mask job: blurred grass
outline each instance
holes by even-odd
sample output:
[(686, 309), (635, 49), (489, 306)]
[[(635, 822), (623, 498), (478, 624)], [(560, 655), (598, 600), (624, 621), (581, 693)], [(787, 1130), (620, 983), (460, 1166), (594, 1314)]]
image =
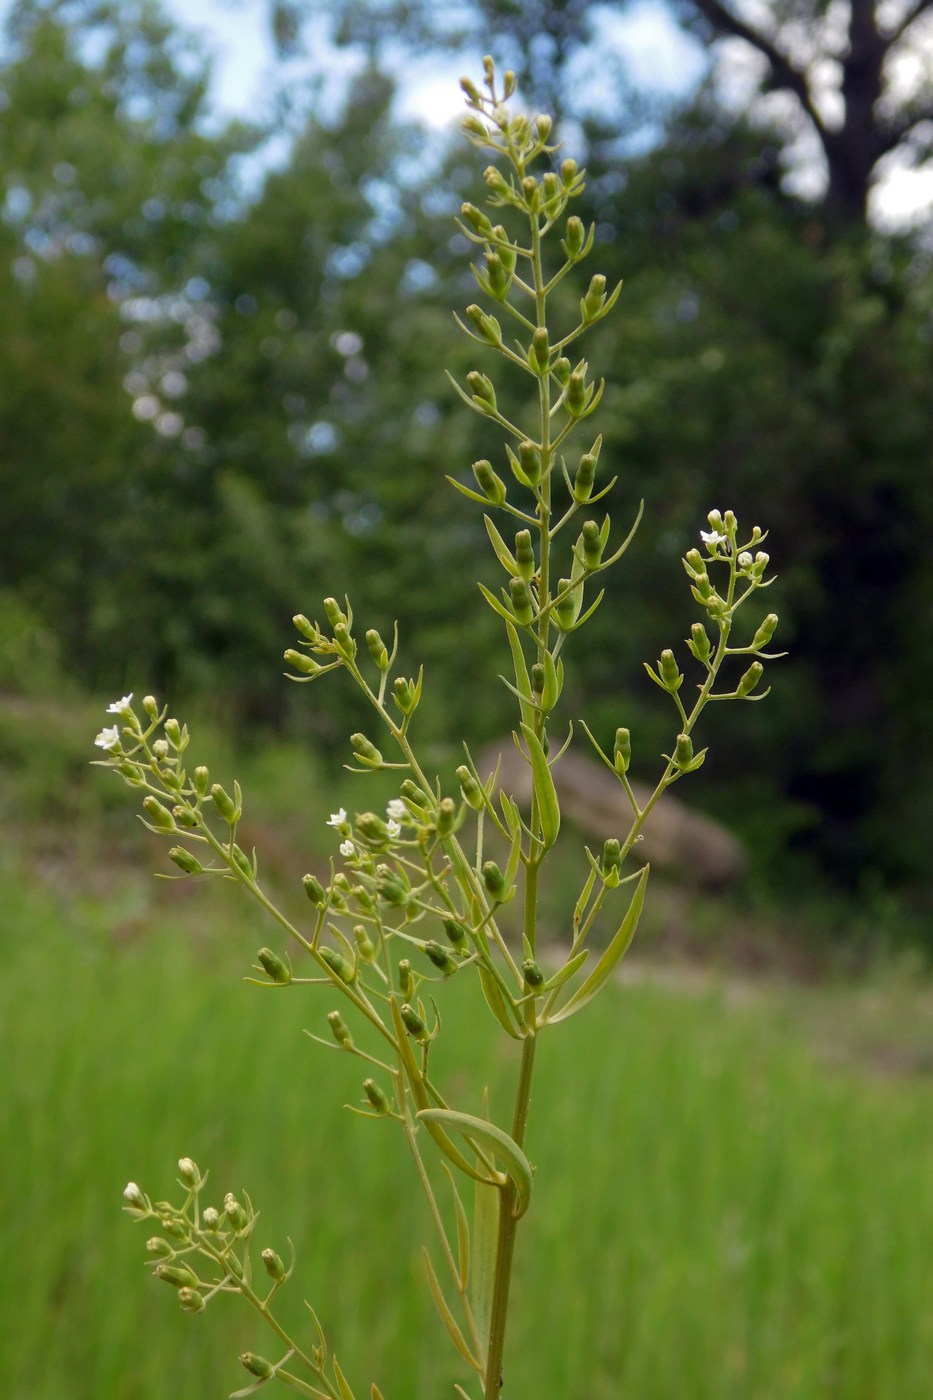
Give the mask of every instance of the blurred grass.
[[(433, 1317), (417, 1262), (426, 1216), (392, 1125), (359, 1121), (340, 1107), (359, 1100), (360, 1068), (309, 1043), (301, 1029), (319, 1030), (334, 999), (243, 986), (256, 947), (276, 937), (228, 888), (192, 893), (182, 886), (155, 907), (140, 902), (131, 881), (112, 899), (31, 882), (0, 869), (0, 1032), (5, 1047), (0, 1115), (4, 1267), (0, 1272), (0, 1371), (9, 1400), (210, 1400), (246, 1382), (235, 1355), (270, 1346), (241, 1305), (220, 1298), (195, 1320), (181, 1315), (168, 1288), (144, 1276), (145, 1227), (132, 1226), (120, 1213), (122, 1186), (131, 1178), (156, 1197), (172, 1194), (175, 1161), (183, 1152), (210, 1169), (218, 1201), (227, 1189), (248, 1190), (262, 1214), (256, 1245), (294, 1240), (300, 1261), (285, 1311), (301, 1327), (301, 1295), (312, 1300), (361, 1394), (374, 1377), (391, 1400), (435, 1400), (463, 1378)], [(690, 991), (646, 981), (624, 984), (543, 1042), (528, 1151), (538, 1170), (535, 1205), (520, 1243), (509, 1361), (512, 1395), (585, 1400), (928, 1400), (933, 1372), (933, 1081), (921, 1075), (870, 1073), (857, 1055), (828, 1065), (811, 1048), (814, 1032), (868, 1013), (864, 1000), (837, 987), (792, 995), (762, 987), (745, 1003), (715, 985)], [(512, 1058), (491, 1048), (468, 982), (445, 986), (445, 1041), (469, 1103), (487, 1083), (503, 1105)]]

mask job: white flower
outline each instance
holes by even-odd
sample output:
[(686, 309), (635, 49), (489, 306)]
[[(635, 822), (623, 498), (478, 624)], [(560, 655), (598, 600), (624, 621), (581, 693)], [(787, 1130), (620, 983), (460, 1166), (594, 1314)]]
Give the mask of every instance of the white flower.
[(338, 812), (331, 814), (327, 824), (332, 827), (339, 828), (346, 822), (347, 814), (345, 809), (340, 808)]
[(716, 530), (708, 532), (700, 532), (701, 540), (707, 545), (713, 548), (719, 544), (726, 542), (727, 537)]
[(387, 824), (387, 833), (390, 839), (396, 839), (401, 833), (401, 828), (400, 823), (390, 818)]
[(409, 814), (404, 802), (400, 798), (396, 798), (389, 801), (387, 808), (387, 817), (393, 821), (400, 822), (404, 822), (407, 818)]
[(119, 729), (114, 726), (105, 728), (97, 735), (94, 741), (95, 745), (109, 751), (119, 747), (120, 743)]
[(130, 1181), (124, 1189), (123, 1195), (127, 1202), (139, 1209), (146, 1209), (146, 1203), (145, 1198), (137, 1183)]
[(107, 713), (121, 715), (130, 711), (133, 697), (133, 693), (131, 693), (114, 702), (108, 706)]
[(346, 857), (352, 857), (355, 853), (355, 846), (352, 840), (347, 839), (340, 844), (339, 848), (340, 854)]

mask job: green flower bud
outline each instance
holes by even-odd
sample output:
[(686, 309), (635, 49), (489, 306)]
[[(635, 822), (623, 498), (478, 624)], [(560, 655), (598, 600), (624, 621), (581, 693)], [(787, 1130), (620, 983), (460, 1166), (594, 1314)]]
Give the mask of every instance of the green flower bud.
[(578, 216), (574, 215), (567, 220), (565, 231), (565, 251), (571, 260), (577, 259), (583, 251), (586, 239), (586, 231), (582, 221)]
[(501, 261), (504, 271), (510, 278), (514, 271), (517, 259), (516, 247), (511, 242), (507, 231), (503, 225), (496, 225), (493, 231), (496, 242), (495, 251)]
[(336, 599), (332, 597), (328, 597), (323, 600), (323, 605), (326, 616), (332, 628), (334, 628), (339, 625), (347, 625), (348, 621), (348, 617), (341, 608)]
[(374, 960), (377, 950), (364, 925), (360, 924), (353, 927), (354, 938), (361, 957), (364, 961), (370, 962)]
[(400, 794), (403, 800), (415, 807), (424, 809), (427, 805), (428, 799), (425, 793), (409, 778), (405, 778), (400, 787)]
[(605, 841), (602, 854), (601, 867), (603, 875), (607, 877), (621, 869), (622, 862), (620, 842), (616, 839), (612, 838)]
[(453, 917), (447, 916), (442, 921), (445, 932), (451, 944), (458, 949), (463, 949), (468, 942), (468, 932), (465, 926)]
[(590, 499), (594, 485), (597, 461), (595, 456), (591, 452), (581, 456), (573, 486), (573, 497), (580, 504), (586, 503)]
[(438, 805), (435, 825), (438, 836), (442, 838), (449, 836), (454, 830), (456, 822), (456, 804), (452, 798), (448, 797), (442, 799)]
[(178, 719), (173, 717), (166, 719), (163, 726), (166, 737), (174, 748), (178, 748), (182, 741), (182, 731)]
[(241, 814), (234, 802), (220, 784), (214, 783), (211, 788), (211, 797), (220, 816), (231, 826), (237, 822)]
[(403, 1001), (408, 1002), (415, 994), (415, 983), (409, 959), (401, 959), (398, 966), (398, 973), (399, 991)]
[(357, 650), (356, 643), (351, 634), (347, 623), (339, 622), (334, 626), (333, 633), (334, 645), (340, 655), (347, 660), (352, 660)]
[(367, 737), (361, 733), (355, 733), (350, 736), (350, 743), (357, 757), (364, 760), (370, 765), (382, 765), (382, 754)]
[(143, 699), (142, 706), (148, 717), (153, 720), (157, 717), (159, 708), (158, 703), (155, 697), (151, 695), (146, 695)]
[(592, 278), (586, 294), (580, 303), (582, 319), (585, 325), (596, 319), (602, 310), (606, 300), (606, 277), (601, 274), (596, 274)]
[(232, 1193), (227, 1193), (224, 1198), (224, 1213), (232, 1229), (238, 1233), (244, 1229), (248, 1223), (248, 1217), (247, 1212)]
[(192, 810), (189, 806), (182, 804), (178, 804), (172, 808), (172, 814), (176, 821), (179, 827), (189, 830), (195, 830), (199, 824), (197, 813)]
[(688, 768), (694, 759), (694, 752), (692, 740), (688, 734), (681, 734), (677, 737), (674, 756), (675, 765), (683, 771)]
[(710, 639), (703, 624), (698, 622), (691, 625), (691, 637), (687, 644), (695, 658), (703, 664), (708, 662), (711, 652), (711, 644)]
[(505, 71), (503, 78), (504, 92), (505, 98), (508, 98), (514, 94), (517, 84), (517, 78), (515, 72), (510, 69)]
[(558, 582), (556, 596), (559, 600), (554, 606), (553, 614), (558, 625), (563, 631), (569, 631), (576, 622), (578, 589), (572, 589), (572, 579), (562, 578)]
[(537, 963), (531, 959), (527, 959), (522, 962), (521, 968), (525, 985), (532, 990), (542, 986), (546, 980), (543, 972)]
[(533, 577), (536, 570), (536, 559), (530, 531), (525, 528), (516, 533), (514, 555), (522, 578), (529, 580)]
[(460, 88), (465, 94), (470, 102), (477, 104), (481, 102), (481, 94), (469, 78), (465, 77), (461, 77), (459, 81)]
[(680, 672), (672, 650), (666, 648), (661, 654), (658, 664), (659, 675), (666, 689), (674, 693), (681, 687), (684, 677)]
[(552, 126), (552, 119), (550, 115), (546, 114), (537, 114), (534, 118), (534, 123), (539, 141), (546, 142), (551, 132)]
[(601, 561), (603, 552), (603, 544), (599, 527), (595, 521), (590, 520), (584, 523), (581, 535), (584, 562), (588, 569), (594, 569), (598, 567)]
[(303, 635), (306, 640), (316, 643), (320, 641), (320, 633), (318, 628), (303, 614), (297, 614), (292, 617), (293, 624), (297, 630)]
[(530, 675), (531, 688), (534, 695), (539, 698), (543, 695), (546, 683), (546, 675), (544, 666), (540, 663), (534, 663), (531, 668)]
[(400, 1015), (407, 1031), (412, 1038), (422, 1043), (426, 1042), (429, 1038), (426, 1024), (418, 1012), (409, 1003), (403, 1003), (400, 1008)]
[(512, 607), (517, 622), (522, 625), (529, 625), (534, 619), (534, 602), (529, 586), (525, 579), (521, 577), (513, 577), (508, 580)]
[(548, 373), (550, 355), (549, 338), (546, 327), (540, 327), (534, 331), (532, 343), (528, 352), (528, 360), (533, 371), (542, 376)]
[(425, 943), (424, 950), (426, 955), (435, 967), (437, 967), (446, 977), (457, 971), (459, 965), (444, 946), (434, 940), (430, 940)]
[(173, 847), (169, 852), (169, 857), (176, 866), (186, 874), (193, 875), (203, 873), (203, 866), (191, 852), (181, 847)]
[(751, 644), (753, 650), (759, 650), (771, 641), (778, 623), (778, 616), (772, 613), (766, 616), (758, 628)]
[(490, 165), (485, 168), (483, 175), (483, 179), (491, 193), (501, 199), (508, 199), (510, 192), (510, 188), (508, 182), (497, 167)]
[(194, 769), (194, 780), (196, 790), (201, 797), (205, 796), (208, 790), (209, 782), (209, 770), (205, 765), (200, 765)]
[(182, 1157), (177, 1163), (180, 1178), (184, 1185), (191, 1189), (198, 1189), (202, 1182), (201, 1174), (195, 1162), (189, 1157)]
[(391, 907), (400, 908), (407, 902), (410, 891), (398, 876), (387, 870), (383, 866), (385, 873), (381, 874), (377, 881), (377, 891), (380, 898)]
[(629, 729), (622, 727), (618, 727), (615, 735), (613, 756), (615, 771), (621, 775), (628, 771), (631, 761), (631, 738)]
[(316, 907), (322, 908), (326, 901), (326, 893), (322, 884), (314, 875), (309, 873), (303, 877), (302, 882), (305, 893), (310, 902)]
[(484, 885), (488, 893), (495, 899), (499, 899), (505, 891), (505, 879), (498, 865), (493, 860), (487, 860), (482, 867), (482, 876)]
[(471, 371), (466, 377), (466, 382), (473, 400), (485, 413), (494, 414), (497, 409), (497, 402), (494, 388), (490, 379), (484, 374), (478, 371)]
[(537, 446), (528, 439), (519, 444), (519, 460), (522, 472), (532, 487), (539, 482), (541, 475), (541, 455)]
[(318, 949), (320, 957), (331, 973), (340, 981), (347, 985), (352, 984), (356, 977), (356, 970), (346, 957), (338, 951), (325, 945)]
[(561, 178), (565, 188), (569, 190), (576, 180), (578, 173), (578, 166), (576, 161), (571, 158), (563, 160), (560, 172)]
[(376, 1081), (368, 1077), (363, 1084), (363, 1089), (370, 1104), (377, 1114), (384, 1116), (388, 1115), (391, 1111), (389, 1100)]
[(485, 312), (476, 303), (466, 307), (466, 315), (473, 325), (479, 336), (492, 346), (501, 345), (502, 341), (501, 327), (496, 319)]
[(474, 230), (477, 234), (484, 238), (490, 237), (492, 233), (492, 224), (487, 216), (473, 204), (466, 202), (461, 205), (460, 211), (463, 218)]
[(550, 218), (556, 217), (560, 207), (558, 203), (561, 199), (563, 191), (559, 178), (555, 172), (551, 171), (545, 173), (542, 179), (542, 186), (545, 210)]
[(258, 962), (272, 983), (279, 985), (286, 985), (292, 980), (292, 973), (288, 964), (273, 951), (267, 947), (262, 947), (257, 954)]
[(393, 684), (393, 696), (396, 704), (403, 715), (412, 714), (417, 704), (415, 683), (403, 677), (397, 677)]
[(499, 300), (504, 301), (508, 293), (511, 282), (511, 276), (500, 253), (488, 251), (485, 256), (487, 278), (491, 294)]
[(162, 1228), (166, 1234), (175, 1239), (184, 1240), (188, 1239), (188, 1230), (184, 1221), (174, 1217), (168, 1216), (164, 1216), (160, 1218), (160, 1223)]
[(130, 786), (138, 786), (142, 784), (144, 780), (144, 770), (140, 765), (127, 761), (123, 761), (116, 765), (116, 770)]
[(694, 548), (690, 549), (684, 557), (684, 563), (689, 575), (695, 578), (700, 573), (705, 572), (705, 563), (698, 549)]
[(482, 788), (466, 765), (460, 765), (456, 772), (463, 798), (472, 809), (478, 811), (485, 807), (485, 798)]
[(266, 1271), (270, 1278), (277, 1282), (282, 1282), (286, 1275), (286, 1269), (283, 1260), (271, 1247), (261, 1250), (261, 1257)]
[(352, 1050), (353, 1042), (349, 1031), (338, 1010), (328, 1013), (327, 1020), (336, 1043), (348, 1051)]
[(203, 1310), (206, 1305), (203, 1297), (198, 1290), (190, 1287), (184, 1287), (178, 1290), (178, 1301), (184, 1311), (195, 1314)]
[(472, 470), (478, 486), (487, 499), (494, 505), (502, 505), (506, 499), (506, 486), (500, 477), (496, 474), (488, 460), (482, 459), (472, 464)]
[(147, 796), (143, 802), (143, 807), (152, 825), (158, 831), (168, 833), (176, 830), (176, 824), (171, 814), (155, 796)]
[(386, 822), (376, 814), (371, 812), (365, 812), (356, 816), (356, 830), (368, 841), (375, 844), (385, 844), (388, 840), (388, 832)]
[(539, 207), (540, 201), (540, 192), (538, 184), (534, 177), (529, 175), (523, 178), (521, 182), (521, 187), (524, 205), (529, 213), (535, 213)]
[(554, 362), (552, 368), (553, 372), (559, 384), (562, 388), (566, 388), (570, 381), (572, 370), (571, 363), (567, 357), (562, 356)]
[(368, 649), (372, 660), (380, 672), (386, 672), (389, 664), (388, 651), (380, 635), (376, 629), (368, 629), (365, 635)]
[(706, 570), (702, 570), (695, 575), (694, 584), (692, 588), (695, 597), (700, 601), (707, 604), (714, 596), (714, 592)]
[(197, 1287), (199, 1280), (192, 1270), (183, 1264), (162, 1263), (156, 1266), (155, 1273), (157, 1277), (174, 1287), (179, 1288), (186, 1287), (193, 1288)]
[(292, 648), (288, 648), (283, 655), (283, 659), (291, 666), (302, 675), (313, 676), (320, 674), (323, 668), (311, 657)]
[(171, 1245), (165, 1240), (159, 1237), (153, 1237), (146, 1241), (146, 1252), (162, 1259), (173, 1256), (174, 1251)]
[(585, 370), (574, 370), (571, 375), (564, 397), (564, 403), (571, 416), (578, 417), (584, 413), (591, 397), (591, 393), (586, 384)]
[(248, 1351), (239, 1356), (239, 1361), (250, 1374), (262, 1380), (269, 1379), (274, 1375), (274, 1368), (271, 1363), (261, 1356)]
[(739, 697), (746, 697), (755, 689), (762, 677), (764, 668), (761, 662), (755, 660), (740, 679), (736, 692)]

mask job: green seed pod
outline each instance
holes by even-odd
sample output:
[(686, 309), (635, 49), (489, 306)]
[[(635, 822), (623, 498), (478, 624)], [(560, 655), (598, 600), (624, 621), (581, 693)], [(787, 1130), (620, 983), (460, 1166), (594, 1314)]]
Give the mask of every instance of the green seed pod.
[(764, 669), (760, 661), (755, 661), (748, 669), (740, 679), (736, 692), (739, 697), (748, 696), (757, 686), (763, 674)]
[(490, 237), (492, 233), (492, 224), (487, 216), (473, 204), (466, 202), (461, 205), (460, 211), (463, 218), (474, 230), (478, 234), (484, 238)]
[(339, 625), (347, 626), (348, 618), (337, 602), (333, 597), (328, 597), (323, 600), (324, 610), (332, 629)]
[(534, 576), (536, 569), (536, 559), (530, 531), (525, 528), (516, 533), (514, 555), (521, 577), (529, 581)]
[(487, 860), (482, 867), (482, 876), (484, 885), (488, 893), (495, 899), (499, 899), (505, 891), (505, 879), (498, 865), (493, 860)]
[(631, 761), (631, 738), (629, 729), (622, 727), (618, 727), (615, 735), (613, 756), (615, 771), (621, 775), (628, 771)]
[(155, 1273), (157, 1277), (174, 1287), (178, 1288), (187, 1287), (192, 1288), (197, 1287), (199, 1280), (192, 1270), (183, 1264), (162, 1263), (156, 1266)]
[(525, 985), (532, 990), (542, 986), (546, 980), (543, 972), (537, 963), (531, 959), (527, 959), (522, 962), (521, 968)]
[(541, 455), (537, 446), (530, 441), (526, 440), (519, 444), (519, 460), (521, 469), (530, 485), (534, 486), (541, 478)]
[(512, 577), (509, 581), (509, 589), (513, 611), (517, 622), (522, 625), (529, 625), (534, 619), (534, 603), (529, 586), (525, 579), (520, 577)]
[(671, 693), (675, 693), (682, 685), (684, 677), (680, 672), (672, 650), (666, 648), (661, 654), (658, 664), (659, 675), (664, 685)]
[(595, 274), (592, 278), (586, 294), (580, 303), (581, 315), (584, 324), (588, 324), (598, 317), (605, 304), (606, 298), (606, 277), (601, 274)]
[(389, 1100), (376, 1081), (368, 1077), (363, 1084), (363, 1088), (370, 1105), (380, 1116), (387, 1116), (391, 1111)]
[(292, 973), (289, 965), (271, 949), (264, 947), (257, 952), (258, 962), (271, 981), (277, 985), (286, 985), (292, 980)]
[(203, 1297), (198, 1290), (190, 1287), (182, 1287), (178, 1292), (178, 1300), (181, 1307), (184, 1311), (195, 1314), (203, 1310), (206, 1305)]
[(565, 251), (571, 260), (577, 259), (581, 254), (585, 245), (586, 235), (584, 224), (578, 216), (574, 215), (567, 220), (565, 231)]
[(370, 656), (379, 671), (384, 673), (388, 669), (389, 661), (388, 650), (380, 635), (376, 629), (370, 629), (366, 631), (365, 637)]
[(751, 644), (753, 650), (759, 650), (771, 641), (778, 623), (778, 616), (772, 613), (766, 616), (758, 628)]
[(409, 959), (401, 959), (398, 966), (398, 975), (399, 991), (403, 1001), (409, 1002), (415, 993), (415, 983)]
[(318, 951), (321, 959), (325, 964), (330, 972), (340, 981), (347, 985), (352, 984), (356, 977), (356, 970), (346, 957), (338, 951), (325, 945), (320, 947)]
[(564, 403), (572, 417), (580, 417), (584, 412), (590, 399), (590, 393), (586, 384), (585, 372), (581, 370), (575, 370), (571, 375), (565, 394)]
[(159, 1237), (153, 1237), (146, 1241), (146, 1252), (154, 1256), (165, 1259), (173, 1256), (175, 1252), (170, 1244), (165, 1240)]
[(698, 622), (691, 625), (691, 636), (688, 645), (695, 658), (703, 664), (708, 662), (711, 652), (711, 644), (710, 639), (703, 624)]
[(473, 400), (485, 413), (494, 414), (497, 408), (497, 402), (494, 388), (489, 377), (478, 371), (471, 371), (466, 377), (466, 382)]
[(443, 918), (443, 927), (450, 942), (456, 949), (462, 949), (466, 946), (468, 939), (468, 931), (462, 923), (450, 916)]
[(277, 1282), (283, 1282), (287, 1273), (283, 1260), (271, 1247), (261, 1250), (261, 1257), (266, 1271), (270, 1278)]
[(293, 624), (298, 632), (308, 641), (316, 642), (320, 642), (320, 633), (318, 628), (303, 614), (297, 614), (292, 617)]
[(327, 1014), (327, 1020), (334, 1039), (340, 1047), (348, 1051), (353, 1049), (353, 1042), (349, 1031), (339, 1012), (335, 1010)]
[(459, 964), (451, 955), (448, 949), (434, 940), (430, 940), (425, 943), (424, 950), (426, 955), (435, 967), (437, 967), (446, 977), (457, 971)]
[(550, 351), (548, 331), (546, 327), (539, 327), (534, 333), (531, 345), (528, 352), (528, 358), (529, 364), (534, 372), (542, 376), (547, 374), (549, 367)]
[(598, 567), (601, 561), (603, 552), (603, 544), (598, 524), (591, 520), (584, 523), (581, 535), (584, 562), (588, 569), (594, 569)]
[(464, 801), (474, 810), (479, 811), (485, 806), (485, 798), (482, 788), (466, 765), (460, 765), (455, 772), (457, 776)]
[(211, 788), (211, 797), (220, 816), (231, 826), (237, 822), (241, 814), (234, 802), (220, 784), (214, 783)]
[(209, 770), (205, 765), (200, 765), (194, 769), (194, 781), (196, 790), (201, 797), (205, 796), (208, 790), (209, 784)]
[(622, 862), (620, 842), (616, 839), (612, 838), (605, 841), (602, 854), (601, 869), (604, 876), (610, 876), (612, 872), (618, 872), (621, 868)]
[(201, 1174), (195, 1162), (189, 1157), (182, 1157), (177, 1163), (180, 1178), (184, 1185), (191, 1189), (198, 1189), (202, 1182)]
[(371, 765), (381, 765), (383, 761), (381, 753), (367, 737), (361, 733), (355, 733), (350, 736), (350, 743), (356, 755)]
[(676, 765), (679, 769), (684, 770), (689, 767), (693, 760), (694, 754), (692, 739), (686, 734), (681, 734), (677, 736), (674, 759)]
[(306, 874), (302, 880), (303, 888), (308, 899), (315, 907), (322, 908), (326, 901), (326, 893), (322, 884), (313, 874)]
[(586, 503), (590, 499), (595, 481), (596, 465), (596, 458), (591, 452), (581, 456), (573, 486), (573, 497), (580, 504)]
[(169, 852), (169, 857), (176, 866), (186, 874), (195, 875), (203, 873), (203, 866), (191, 852), (181, 847), (173, 847)]
[(227, 1193), (224, 1198), (224, 1213), (232, 1229), (238, 1233), (244, 1229), (248, 1223), (249, 1218), (246, 1211), (232, 1193)]
[(429, 1038), (426, 1024), (418, 1012), (409, 1003), (403, 1003), (399, 1009), (402, 1020), (408, 1033), (415, 1039), (423, 1043)]
[(496, 474), (488, 460), (482, 459), (472, 464), (472, 470), (478, 486), (482, 492), (491, 503), (498, 506), (505, 502), (507, 493), (505, 484), (501, 478)]
[(143, 802), (143, 807), (151, 823), (158, 831), (166, 833), (176, 831), (176, 824), (170, 812), (153, 796), (147, 796)]
[(452, 834), (455, 826), (457, 809), (454, 801), (450, 796), (442, 799), (438, 805), (435, 823), (437, 834), (443, 838)]
[(274, 1368), (270, 1362), (260, 1355), (248, 1351), (239, 1356), (239, 1360), (249, 1374), (263, 1380), (271, 1378), (274, 1373)]

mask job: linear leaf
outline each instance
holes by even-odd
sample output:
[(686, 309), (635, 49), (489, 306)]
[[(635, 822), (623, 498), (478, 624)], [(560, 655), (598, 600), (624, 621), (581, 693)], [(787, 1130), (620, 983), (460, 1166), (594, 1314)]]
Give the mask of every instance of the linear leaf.
[(499, 561), (511, 576), (519, 576), (519, 570), (517, 561), (488, 515), (484, 515), (484, 521), (488, 536)]
[(545, 850), (554, 845), (560, 829), (560, 810), (552, 774), (539, 737), (529, 725), (523, 723), (521, 727), (530, 753), (535, 792), (538, 800), (538, 811)]
[(526, 1211), (530, 1202), (533, 1178), (531, 1166), (519, 1145), (502, 1129), (486, 1120), (454, 1110), (431, 1108), (418, 1111), (418, 1120), (439, 1124), (456, 1130), (475, 1147), (482, 1146), (495, 1153), (504, 1163), (509, 1176), (515, 1184), (517, 1195), (515, 1216), (519, 1217)]
[(646, 885), (650, 867), (647, 863), (639, 876), (631, 902), (622, 923), (594, 969), (581, 985), (561, 1008), (549, 1016), (549, 1021), (556, 1022), (565, 1019), (579, 1010), (597, 994), (611, 975), (630, 945), (635, 933), (644, 902)]
[[(477, 1181), (475, 1185), (471, 1267), (472, 1271), (471, 1304), (479, 1336), (487, 1348), (491, 1322), (499, 1219), (500, 1197), (497, 1189)], [(485, 1369), (486, 1356), (484, 1351), (483, 1360)]]
[(353, 1393), (338, 1363), (336, 1356), (333, 1357), (332, 1365), (341, 1400), (355, 1400)]
[(444, 1296), (426, 1248), (422, 1247), (422, 1252), (429, 1288), (437, 1310), (452, 1342), (462, 1357), (478, 1372), (482, 1372), (481, 1364), (470, 1350)]

